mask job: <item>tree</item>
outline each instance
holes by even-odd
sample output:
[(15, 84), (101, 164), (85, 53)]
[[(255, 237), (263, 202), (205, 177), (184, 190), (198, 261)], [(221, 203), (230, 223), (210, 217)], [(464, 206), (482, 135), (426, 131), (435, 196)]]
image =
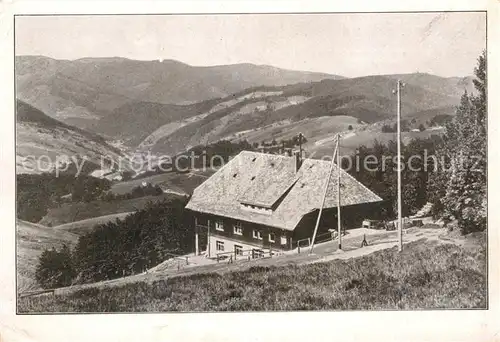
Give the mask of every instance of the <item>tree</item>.
[(418, 126), (420, 132), (426, 131), (425, 130), (425, 126), (422, 124), (420, 124), (419, 127)]
[(463, 234), (484, 230), (486, 226), (486, 192), (487, 188), (486, 169), (486, 118), (486, 91), (487, 87), (486, 68), (486, 56), (484, 52), (478, 59), (478, 65), (474, 70), (475, 76), (474, 85), (479, 95), (469, 95), (466, 91), (462, 97), (455, 118), (446, 124), (446, 132), (443, 145), (438, 152), (444, 161), (446, 168), (432, 175), (432, 186), (438, 196), (433, 199), (439, 209), (437, 214), (450, 221), (456, 220), (459, 228)]
[(74, 186), (72, 190), (72, 199), (75, 201), (80, 201), (89, 202), (96, 199), (106, 191), (111, 188), (111, 182), (106, 179), (100, 179), (92, 177), (84, 176), (80, 176), (75, 179)]
[(85, 235), (80, 236), (73, 255), (76, 270), (78, 274), (77, 282), (82, 283), (115, 278), (142, 272), (172, 257), (171, 253), (181, 255), (193, 252), (194, 231), (192, 227), (192, 219), (188, 212), (184, 210), (187, 199), (174, 199), (174, 200), (148, 204), (146, 208), (128, 216), (122, 220), (118, 220), (95, 226), (93, 231)]
[(386, 124), (387, 125), (383, 125), (381, 129), (382, 133), (392, 133), (396, 131), (390, 126)]
[(348, 128), (348, 130), (353, 130), (353, 126), (351, 125), (349, 125)]
[(68, 246), (64, 245), (59, 252), (53, 248), (50, 250), (44, 250), (39, 258), (39, 261), (36, 269), (35, 276), (38, 283), (44, 288), (56, 288), (70, 285), (75, 274), (70, 250)]
[(125, 171), (123, 172), (122, 173), (122, 181), (127, 181), (132, 179), (133, 173), (132, 171)]

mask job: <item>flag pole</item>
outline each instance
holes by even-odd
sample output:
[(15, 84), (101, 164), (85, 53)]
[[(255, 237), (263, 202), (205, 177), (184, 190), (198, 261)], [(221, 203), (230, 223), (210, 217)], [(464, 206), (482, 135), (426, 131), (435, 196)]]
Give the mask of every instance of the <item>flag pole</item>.
[[(337, 149), (338, 143), (337, 143), (332, 156), (331, 163), (327, 179), (324, 190), (323, 196), (316, 223), (312, 239), (311, 246), (309, 253), (310, 254), (312, 254), (319, 225), (324, 205), (330, 180), (333, 169), (334, 162), (336, 153), (337, 153)], [(339, 137), (338, 133), (336, 136), (337, 142), (339, 138)]]
[(397, 186), (398, 192), (397, 196), (398, 204), (398, 250), (401, 252), (403, 248), (402, 229), (402, 196), (401, 189), (402, 185), (401, 176), (401, 123), (401, 82), (399, 79), (397, 82), (397, 153), (398, 157), (397, 178)]

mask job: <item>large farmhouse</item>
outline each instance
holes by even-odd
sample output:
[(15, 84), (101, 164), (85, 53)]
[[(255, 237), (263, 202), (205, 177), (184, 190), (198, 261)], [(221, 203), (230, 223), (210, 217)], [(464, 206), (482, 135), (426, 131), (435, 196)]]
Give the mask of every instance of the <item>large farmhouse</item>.
[[(296, 247), (295, 241), (312, 236), (331, 165), (330, 161), (307, 159), (301, 160), (299, 155), (289, 156), (243, 151), (231, 160), (195, 190), (186, 208), (194, 212), (196, 235), (196, 252), (200, 250), (198, 243), (198, 233), (208, 237), (207, 252), (210, 257), (223, 252), (233, 252), (237, 256), (244, 250), (255, 250), (256, 254), (270, 250), (288, 250)], [(345, 228), (360, 227), (365, 207), (382, 199), (341, 169), (340, 194), (341, 192), (342, 224)], [(337, 203), (337, 168), (335, 164), (328, 189), (319, 229), (319, 233), (337, 227), (336, 211)]]

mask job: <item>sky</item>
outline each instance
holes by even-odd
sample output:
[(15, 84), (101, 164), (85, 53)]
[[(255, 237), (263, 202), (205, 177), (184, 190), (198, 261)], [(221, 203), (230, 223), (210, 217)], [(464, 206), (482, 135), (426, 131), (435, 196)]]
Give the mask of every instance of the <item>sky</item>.
[(486, 13), (468, 12), (442, 13), (310, 14), (182, 15), (64, 16), (15, 17), (16, 55), (43, 55), (59, 59), (76, 59), (84, 57), (123, 57), (142, 60), (174, 59), (191, 65), (204, 66), (243, 63), (265, 64), (287, 69), (323, 72), (351, 77), (381, 74), (424, 72), (446, 77), (471, 75), (478, 56), (486, 48)]

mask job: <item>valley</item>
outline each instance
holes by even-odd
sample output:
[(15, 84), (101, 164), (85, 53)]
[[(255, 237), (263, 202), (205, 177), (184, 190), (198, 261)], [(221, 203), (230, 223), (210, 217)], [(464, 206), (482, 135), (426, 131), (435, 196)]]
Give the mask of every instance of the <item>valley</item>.
[[(396, 78), (406, 82), (402, 115), (408, 126), (402, 136), (405, 146), (414, 139), (443, 134), (445, 121), (453, 117), (461, 95), (466, 90), (472, 92), (472, 77), (444, 78), (428, 74), (380, 75), (350, 78), (327, 74), (292, 71), (258, 65), (233, 65), (214, 67), (194, 67), (175, 61), (135, 61), (118, 58), (65, 61), (39, 56), (18, 56), (16, 60), (18, 89), (17, 116), (16, 173), (21, 174), (74, 170), (86, 158), (82, 174), (108, 181), (110, 187), (87, 200), (72, 200), (72, 191), (51, 196), (46, 212), (35, 213), (36, 222), (18, 221), (21, 290), (36, 287), (33, 268), (43, 248), (61, 247), (63, 243), (74, 246), (78, 238), (92, 232), (96, 226), (125, 220), (135, 213), (162, 202), (189, 197), (195, 189), (217, 170), (198, 165), (183, 172), (150, 170), (133, 168), (133, 160), (150, 160), (153, 168), (158, 166), (160, 156), (178, 156), (193, 151), (209, 150), (213, 153), (223, 152), (225, 158), (230, 158), (243, 149), (279, 148), (302, 134), (306, 139), (302, 146), (307, 157), (320, 159), (331, 155), (335, 143), (333, 135), (342, 133), (341, 155), (353, 154), (361, 146), (372, 147), (376, 141), (384, 144), (395, 140), (396, 133), (384, 131), (384, 127), (392, 127), (395, 123), (396, 98), (392, 92)], [(160, 194), (137, 194), (138, 188), (160, 187)], [(108, 161), (107, 166), (100, 165), (103, 159)]]

